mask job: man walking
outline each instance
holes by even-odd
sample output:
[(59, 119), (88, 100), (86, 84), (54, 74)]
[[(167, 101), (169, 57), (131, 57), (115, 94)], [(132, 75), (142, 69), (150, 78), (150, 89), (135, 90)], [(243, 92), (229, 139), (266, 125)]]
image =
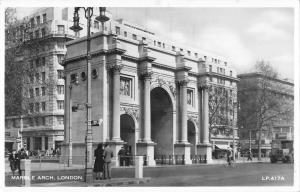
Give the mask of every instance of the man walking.
[(104, 155), (104, 179), (111, 179), (111, 160), (113, 156), (113, 152), (109, 146), (109, 144), (105, 144)]

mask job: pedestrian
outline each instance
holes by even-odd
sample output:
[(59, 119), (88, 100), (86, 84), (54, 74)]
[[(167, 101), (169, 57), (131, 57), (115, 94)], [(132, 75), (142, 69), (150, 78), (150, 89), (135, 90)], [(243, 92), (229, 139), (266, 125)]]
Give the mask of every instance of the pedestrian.
[(103, 146), (100, 142), (94, 152), (95, 161), (94, 164), (94, 168), (93, 170), (96, 174), (96, 180), (100, 179), (101, 180), (103, 179), (104, 163), (104, 153)]
[(122, 146), (118, 153), (118, 154), (120, 161), (120, 166), (125, 166), (125, 158), (126, 152), (124, 148), (124, 146)]
[(252, 161), (252, 154), (250, 149), (248, 152), (248, 157), (247, 161), (250, 161), (248, 160)]
[(227, 160), (228, 166), (231, 166), (232, 162), (232, 154), (231, 150), (228, 150), (227, 153)]
[(109, 145), (110, 144), (105, 144), (104, 155), (104, 179), (111, 179), (111, 160), (113, 156), (113, 152)]
[(17, 154), (15, 150), (14, 150), (10, 153), (9, 158), (10, 159), (8, 159), (10, 163), (10, 167), (14, 177), (14, 174), (17, 168)]
[(20, 163), (22, 159), (28, 159), (29, 157), (27, 155), (25, 150), (24, 149), (23, 147), (18, 153), (17, 156), (17, 160), (16, 161), (17, 167), (19, 171), (19, 176), (21, 176), (21, 174)]

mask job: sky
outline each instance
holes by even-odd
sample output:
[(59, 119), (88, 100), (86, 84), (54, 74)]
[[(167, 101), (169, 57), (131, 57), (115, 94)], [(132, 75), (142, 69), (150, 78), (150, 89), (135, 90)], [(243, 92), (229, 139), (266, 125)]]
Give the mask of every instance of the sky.
[[(186, 8), (180, 7), (174, 8), (154, 8), (117, 8), (110, 7), (106, 8), (113, 14), (114, 19), (122, 18), (128, 21), (145, 27), (164, 39), (174, 41), (207, 51), (215, 53), (228, 58), (232, 66), (236, 69), (238, 73), (245, 73), (251, 71), (258, 60), (263, 60), (267, 61), (278, 71), (281, 78), (294, 79), (294, 53), (294, 8), (288, 8), (279, 7), (271, 8), (252, 8), (208, 7)], [(28, 14), (33, 11), (33, 8), (17, 8), (18, 16), (21, 17)]]

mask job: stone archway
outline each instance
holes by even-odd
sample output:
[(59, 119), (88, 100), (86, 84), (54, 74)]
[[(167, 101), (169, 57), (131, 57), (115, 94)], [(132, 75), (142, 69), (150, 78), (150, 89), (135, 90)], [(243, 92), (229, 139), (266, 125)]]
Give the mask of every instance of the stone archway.
[(191, 120), (189, 120), (187, 121), (188, 133), (188, 142), (192, 144), (191, 149), (191, 155), (195, 155), (197, 154), (196, 151), (197, 150), (196, 145), (196, 128), (194, 124)]
[(133, 118), (128, 114), (122, 114), (120, 117), (120, 130), (121, 140), (122, 140), (127, 143), (125, 144), (127, 145), (131, 155), (135, 155), (135, 122)]
[(166, 90), (160, 87), (157, 87), (152, 89), (151, 94), (151, 139), (157, 144), (154, 148), (154, 155), (169, 155), (173, 153), (173, 108), (172, 101), (170, 97), (170, 96)]

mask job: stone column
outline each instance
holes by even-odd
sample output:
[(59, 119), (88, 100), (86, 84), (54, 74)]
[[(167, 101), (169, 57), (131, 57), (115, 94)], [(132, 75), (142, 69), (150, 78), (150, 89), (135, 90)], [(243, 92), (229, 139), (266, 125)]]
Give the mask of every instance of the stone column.
[(191, 158), (190, 157), (191, 151), (191, 147), (192, 145), (188, 142), (187, 137), (187, 85), (188, 81), (187, 79), (183, 79), (183, 80), (178, 81), (180, 92), (180, 98), (179, 105), (180, 103), (179, 120), (179, 134), (180, 132), (178, 143), (175, 144), (175, 154), (180, 155), (184, 155), (184, 164), (192, 164)]
[(148, 73), (143, 74), (144, 82), (144, 93), (143, 91), (144, 97), (144, 103), (143, 107), (144, 119), (144, 127), (143, 134), (144, 132), (143, 138), (144, 136), (143, 141), (146, 142), (151, 142), (151, 113), (150, 96), (150, 82), (152, 73), (150, 72)]
[(203, 91), (203, 104), (202, 109), (203, 109), (202, 113), (203, 129), (203, 141), (201, 141), (205, 144), (209, 144), (209, 99), (208, 90), (208, 86), (204, 86), (202, 87)]
[(209, 133), (210, 135), (209, 128), (209, 91), (208, 93), (209, 86), (207, 82), (201, 82), (199, 86), (200, 92), (202, 96), (202, 97), (199, 102), (200, 102), (199, 107), (199, 112), (201, 116), (201, 142), (202, 143), (198, 144), (198, 154), (201, 155), (205, 155), (206, 157), (207, 163), (211, 163), (212, 159), (212, 146), (209, 141)]
[(183, 80), (179, 82), (180, 88), (180, 142), (183, 143), (187, 143), (187, 85), (188, 81), (187, 80)]
[(112, 131), (112, 141), (121, 141), (120, 134), (120, 73), (122, 66), (120, 65), (115, 65), (112, 67), (113, 73), (113, 110)]

